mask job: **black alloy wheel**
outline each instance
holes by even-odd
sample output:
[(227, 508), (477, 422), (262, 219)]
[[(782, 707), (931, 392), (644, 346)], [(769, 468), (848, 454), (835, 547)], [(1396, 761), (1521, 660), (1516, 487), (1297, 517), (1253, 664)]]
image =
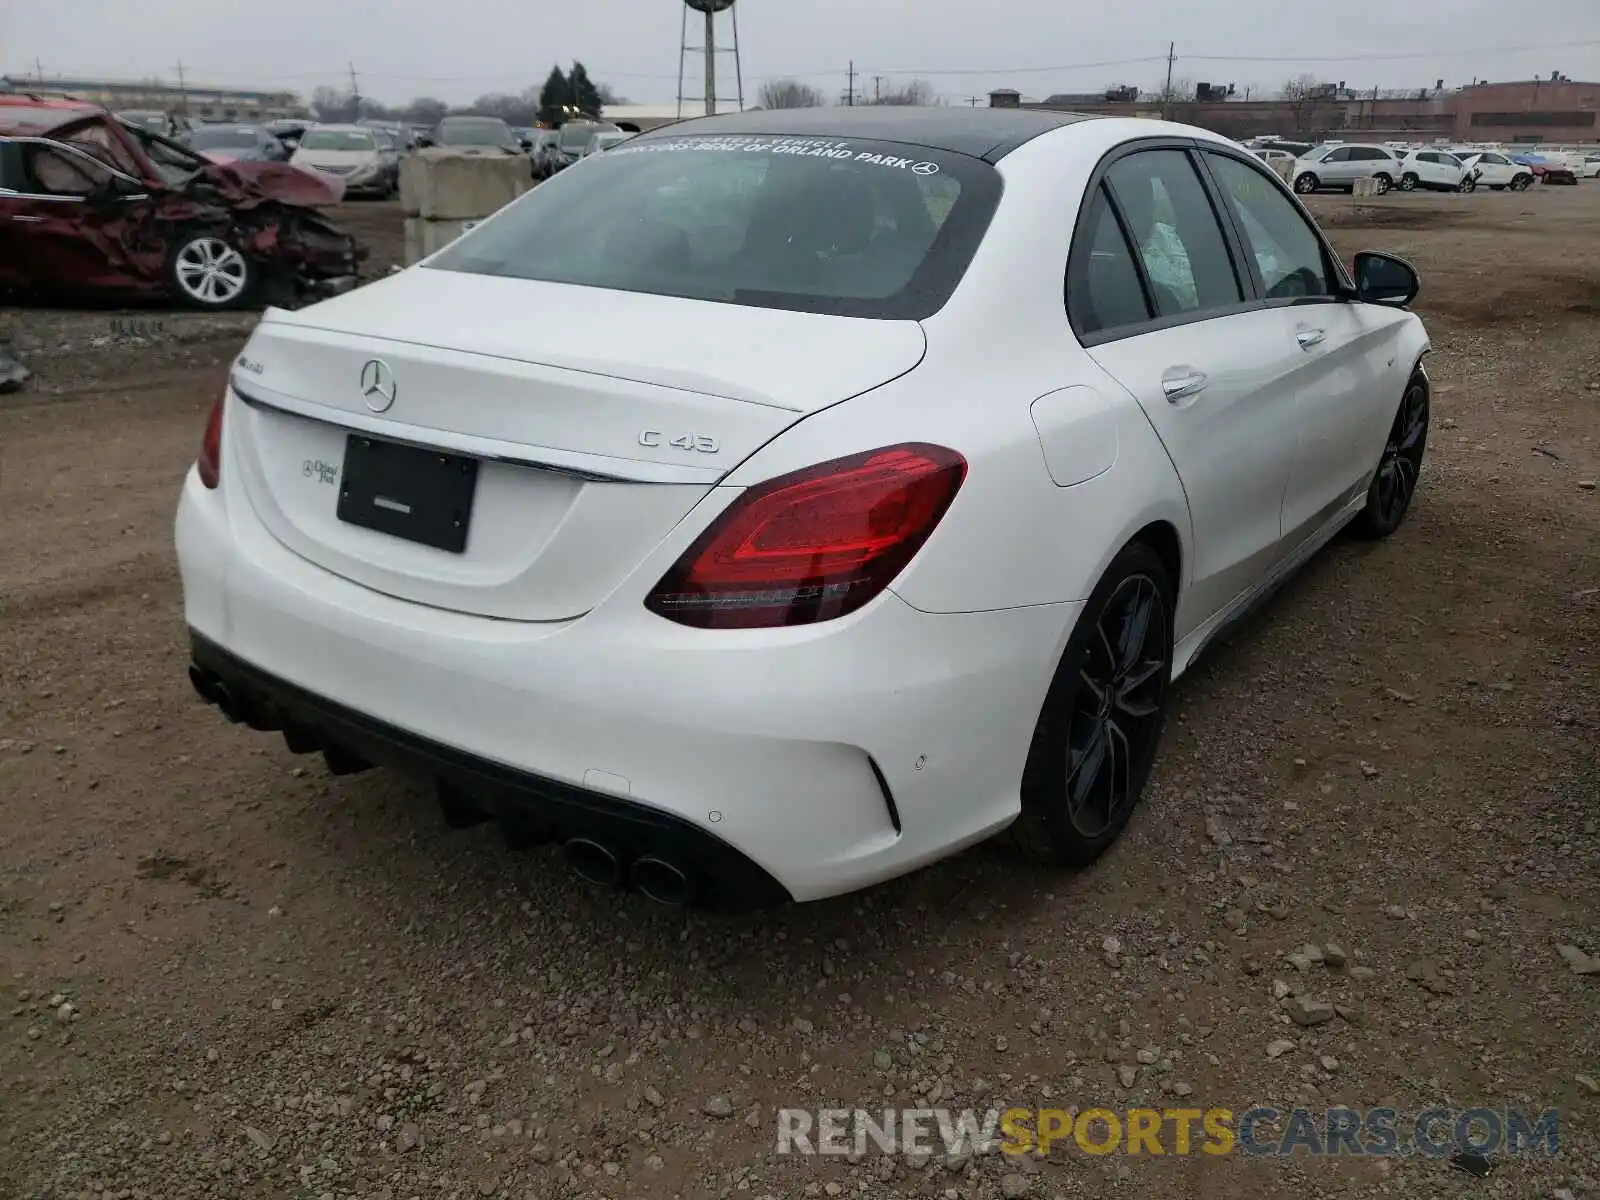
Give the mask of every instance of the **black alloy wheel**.
[(1357, 520), (1361, 530), (1371, 537), (1386, 537), (1397, 529), (1404, 520), (1417, 490), (1429, 432), (1430, 398), (1426, 376), (1419, 370), (1412, 375), (1395, 417), (1368, 494), (1367, 504)]
[(1040, 717), (1023, 779), (1022, 815), (1010, 830), (1011, 842), (1031, 859), (1067, 865), (1082, 865), (1094, 860), (1114, 842), (1131, 817), (1152, 767), (1161, 732), (1166, 692), (1171, 675), (1173, 590), (1165, 565), (1150, 546), (1135, 542), (1120, 553), (1081, 614)]

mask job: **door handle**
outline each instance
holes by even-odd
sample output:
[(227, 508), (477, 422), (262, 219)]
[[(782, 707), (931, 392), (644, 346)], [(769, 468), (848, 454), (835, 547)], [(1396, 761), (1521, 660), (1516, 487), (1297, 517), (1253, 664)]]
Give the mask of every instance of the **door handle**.
[(1326, 336), (1325, 330), (1319, 329), (1307, 329), (1296, 332), (1296, 339), (1301, 348), (1308, 349), (1322, 342)]
[(1173, 367), (1163, 374), (1162, 381), (1163, 394), (1170, 402), (1175, 403), (1179, 400), (1197, 394), (1204, 389), (1207, 383), (1207, 375), (1187, 367)]

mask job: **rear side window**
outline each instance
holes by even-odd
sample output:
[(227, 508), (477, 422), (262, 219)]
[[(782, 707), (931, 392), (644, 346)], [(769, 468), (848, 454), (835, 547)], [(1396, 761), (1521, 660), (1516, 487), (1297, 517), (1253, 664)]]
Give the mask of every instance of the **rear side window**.
[(1088, 231), (1083, 252), (1074, 254), (1068, 276), (1068, 308), (1082, 334), (1093, 334), (1150, 321), (1152, 316), (1132, 253), (1107, 199), (1104, 187), (1096, 190), (1083, 218)]
[(1113, 163), (1104, 178), (1122, 214), (1147, 278), (1158, 317), (1168, 317), (1237, 305), (1243, 295), (1218, 220), (1203, 185), (1186, 153), (1179, 150), (1152, 150), (1132, 154)]
[(430, 268), (818, 313), (888, 319), (922, 319), (938, 311), (953, 292), (986, 230), (1001, 191), (998, 172), (978, 159), (907, 144), (859, 142), (809, 137), (682, 136), (635, 138), (543, 183), (490, 222), (459, 238), (426, 265)]
[(1322, 296), (1332, 292), (1320, 238), (1275, 181), (1250, 165), (1226, 155), (1206, 151), (1206, 160), (1231, 209), (1240, 233), (1251, 253), (1266, 298), (1279, 298)]

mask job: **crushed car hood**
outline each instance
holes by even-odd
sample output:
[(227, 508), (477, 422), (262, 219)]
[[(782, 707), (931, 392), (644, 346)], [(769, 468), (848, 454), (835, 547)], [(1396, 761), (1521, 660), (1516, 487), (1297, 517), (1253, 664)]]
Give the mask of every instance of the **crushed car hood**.
[(197, 179), (211, 186), (233, 207), (248, 210), (266, 201), (301, 207), (317, 207), (338, 203), (344, 190), (340, 184), (304, 169), (283, 163), (236, 160), (224, 163), (213, 163), (197, 173)]

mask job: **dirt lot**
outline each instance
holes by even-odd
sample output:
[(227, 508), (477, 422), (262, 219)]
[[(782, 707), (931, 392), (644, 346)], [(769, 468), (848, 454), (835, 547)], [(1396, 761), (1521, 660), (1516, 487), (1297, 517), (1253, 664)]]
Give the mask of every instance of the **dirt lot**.
[[(170, 1198), (792, 1196), (1600, 1196), (1600, 974), (1581, 975), (1557, 945), (1600, 951), (1600, 184), (1511, 195), (1317, 199), (1341, 249), (1393, 249), (1422, 268), (1437, 388), (1431, 461), (1409, 525), (1385, 545), (1336, 544), (1185, 681), (1146, 808), (1108, 859), (1077, 876), (1023, 868), (989, 847), (856, 897), (744, 919), (684, 915), (581, 885), (550, 853), (514, 853), (489, 830), (447, 833), (423, 789), (383, 772), (339, 780), (267, 737), (226, 725), (190, 693), (169, 526), (213, 394), (249, 320), (3, 311), (0, 326), (39, 374), (33, 389), (0, 400), (0, 1176), (0, 1195)], [(1501, 1158), (1481, 1181), (1439, 1159), (1100, 1156), (1061, 1146), (1047, 1160), (782, 1158), (774, 1152), (777, 1107), (908, 1107), (1364, 1105), (1560, 1109), (1560, 1154)], [(1341, 1005), (1332, 1021), (1301, 1029), (1274, 995), (1285, 990)], [(351, 210), (383, 258), (399, 249), (393, 208)], [(1346, 953), (1342, 969), (1286, 957), (1308, 942)]]

